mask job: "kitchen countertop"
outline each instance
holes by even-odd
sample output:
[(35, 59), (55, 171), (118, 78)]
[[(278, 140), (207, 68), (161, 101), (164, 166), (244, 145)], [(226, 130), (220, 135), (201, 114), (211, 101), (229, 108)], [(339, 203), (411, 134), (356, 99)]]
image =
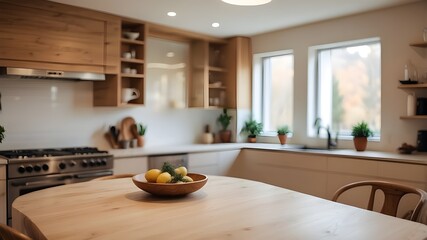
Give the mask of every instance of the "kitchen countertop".
[(392, 152), (372, 151), (367, 151), (359, 152), (353, 149), (335, 149), (331, 150), (313, 149), (301, 149), (302, 145), (287, 144), (283, 146), (279, 144), (259, 143), (220, 143), (216, 144), (195, 144), (172, 146), (164, 146), (144, 148), (122, 149), (113, 149), (108, 151), (117, 158), (122, 158), (146, 156), (161, 155), (188, 153), (208, 152), (215, 151), (237, 150), (242, 149), (252, 149), (274, 151), (280, 151), (304, 154), (309, 154), (326, 155), (336, 157), (341, 157), (367, 159), (385, 161), (411, 163), (427, 165), (427, 154), (423, 153), (405, 154), (401, 154)]
[(8, 163), (9, 162), (5, 159), (0, 158), (0, 165), (7, 165)]

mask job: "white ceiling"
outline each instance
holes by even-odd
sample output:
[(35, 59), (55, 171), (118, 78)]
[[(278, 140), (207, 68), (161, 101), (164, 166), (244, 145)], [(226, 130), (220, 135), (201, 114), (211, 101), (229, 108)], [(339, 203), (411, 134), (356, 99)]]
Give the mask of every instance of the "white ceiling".
[[(348, 15), (419, 1), (421, 0), (273, 0), (269, 4), (258, 6), (249, 6), (243, 7), (235, 6), (224, 3), (220, 0), (51, 0), (53, 1), (102, 11), (128, 17), (191, 31), (219, 37), (239, 36), (249, 36), (275, 30)], [(169, 11), (175, 11), (178, 16), (170, 17), (165, 14)], [(219, 28), (211, 28), (213, 22), (221, 23)]]

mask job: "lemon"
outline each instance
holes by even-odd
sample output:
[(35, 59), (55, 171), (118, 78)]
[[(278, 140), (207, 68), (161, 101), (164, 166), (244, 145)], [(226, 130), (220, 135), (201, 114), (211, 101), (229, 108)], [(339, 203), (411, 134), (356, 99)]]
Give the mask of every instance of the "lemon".
[(158, 177), (161, 173), (162, 172), (158, 169), (151, 169), (149, 170), (145, 173), (145, 177), (148, 182), (156, 182), (156, 181)]
[(185, 182), (193, 182), (193, 179), (192, 178), (188, 176), (185, 176), (181, 179)]
[(168, 172), (164, 172), (159, 175), (158, 176), (156, 180), (157, 183), (167, 183), (171, 182), (172, 178), (172, 177)]
[(180, 167), (179, 167), (175, 169), (174, 168), (175, 173), (181, 175), (181, 176), (185, 176), (187, 175), (187, 171), (186, 167), (182, 166)]

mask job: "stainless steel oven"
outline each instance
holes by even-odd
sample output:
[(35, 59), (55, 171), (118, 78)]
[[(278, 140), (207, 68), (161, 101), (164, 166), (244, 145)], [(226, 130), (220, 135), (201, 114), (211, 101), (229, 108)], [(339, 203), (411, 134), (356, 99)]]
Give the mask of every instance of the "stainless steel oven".
[(13, 201), (20, 196), (35, 191), (51, 187), (91, 180), (98, 177), (112, 175), (113, 173), (113, 156), (104, 151), (100, 151), (95, 148), (86, 148), (47, 149), (25, 150), (0, 151), (0, 156), (8, 160), (7, 173), (7, 212), (8, 224), (11, 225), (11, 209)]

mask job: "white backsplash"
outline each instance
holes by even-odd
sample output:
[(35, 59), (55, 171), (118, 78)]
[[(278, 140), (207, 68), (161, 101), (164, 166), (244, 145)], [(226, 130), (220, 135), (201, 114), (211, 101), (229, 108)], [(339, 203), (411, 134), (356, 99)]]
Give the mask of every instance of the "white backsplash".
[(6, 128), (5, 138), (0, 145), (0, 150), (13, 149), (58, 147), (93, 146), (108, 150), (109, 146), (103, 135), (111, 124), (120, 127), (119, 122), (125, 117), (130, 116), (148, 126), (146, 134), (146, 147), (154, 146), (190, 144), (199, 142), (199, 138), (202, 133), (206, 124), (210, 124), (212, 131), (217, 131), (216, 119), (222, 110), (186, 109), (171, 109), (153, 110), (149, 106), (141, 107), (92, 107), (92, 82), (76, 81), (41, 80), (0, 78), (0, 88), (2, 109), (0, 113), (0, 124)]

